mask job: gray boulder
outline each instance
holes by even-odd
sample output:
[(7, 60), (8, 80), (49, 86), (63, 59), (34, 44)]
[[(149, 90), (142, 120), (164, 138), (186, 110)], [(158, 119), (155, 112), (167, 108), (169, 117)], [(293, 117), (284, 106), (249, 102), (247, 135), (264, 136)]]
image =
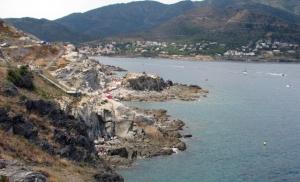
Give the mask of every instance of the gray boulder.
[(185, 143), (184, 142), (181, 142), (177, 143), (175, 147), (179, 149), (181, 151), (185, 151), (186, 149), (187, 148)]
[(28, 169), (28, 167), (16, 162), (17, 161), (10, 161), (0, 159), (0, 181), (4, 181), (21, 182), (47, 182), (48, 180), (46, 175), (39, 172), (32, 171), (29, 167)]

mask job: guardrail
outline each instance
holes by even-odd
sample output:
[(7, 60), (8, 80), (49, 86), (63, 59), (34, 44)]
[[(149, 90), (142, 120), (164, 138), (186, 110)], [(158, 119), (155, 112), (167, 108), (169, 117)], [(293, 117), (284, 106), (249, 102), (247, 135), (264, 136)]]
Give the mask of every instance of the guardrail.
[(38, 71), (38, 75), (43, 78), (43, 79), (47, 81), (61, 90), (67, 94), (77, 97), (83, 94), (80, 91), (76, 90), (71, 90), (71, 89), (69, 90), (64, 86), (52, 80), (45, 75), (40, 71), (39, 73)]

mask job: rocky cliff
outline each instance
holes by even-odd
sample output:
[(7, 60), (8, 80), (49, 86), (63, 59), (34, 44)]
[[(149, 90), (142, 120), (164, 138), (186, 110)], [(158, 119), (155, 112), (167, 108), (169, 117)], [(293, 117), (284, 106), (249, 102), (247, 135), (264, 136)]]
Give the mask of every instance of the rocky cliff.
[[(49, 70), (55, 70), (59, 67), (63, 67), (70, 63), (74, 57), (63, 58), (63, 55), (69, 55), (68, 48), (61, 44), (50, 44), (44, 43), (33, 37), (27, 35), (0, 21), (0, 41), (2, 46), (0, 48), (2, 60), (0, 64), (0, 149), (0, 179), (4, 181), (113, 181), (124, 181), (122, 177), (115, 173), (106, 162), (98, 156), (94, 143), (94, 138), (91, 134), (91, 130), (88, 124), (89, 119), (74, 116), (68, 112), (67, 108), (75, 107), (78, 97), (69, 94), (67, 89), (62, 90), (57, 79), (52, 77)], [(23, 65), (29, 69), (33, 86), (30, 90), (22, 84), (26, 82), (23, 78)], [(61, 107), (58, 101), (64, 99), (70, 101), (75, 105), (69, 106)], [(80, 56), (75, 59), (85, 59)]]
[[(205, 93), (200, 87), (174, 84), (170, 81), (164, 81), (161, 77), (143, 73), (130, 73), (123, 77), (119, 77), (114, 71), (125, 71), (117, 67), (103, 65), (78, 52), (77, 48), (70, 44), (44, 44), (19, 32), (7, 34), (0, 31), (1, 35), (21, 35), (26, 38), (21, 38), (17, 36), (11, 37), (10, 45), (1, 49), (3, 60), (0, 67), (0, 98), (0, 136), (4, 139), (0, 141), (0, 158), (9, 163), (16, 159), (23, 166), (27, 166), (26, 175), (36, 174), (34, 179), (43, 181), (45, 178), (51, 181), (123, 181), (122, 177), (115, 173), (111, 168), (130, 164), (138, 158), (151, 157), (162, 155), (168, 155), (186, 149), (185, 143), (181, 141), (182, 135), (180, 131), (184, 125), (182, 121), (170, 118), (163, 110), (144, 110), (129, 107), (121, 103), (118, 99), (129, 100), (155, 100), (184, 99), (189, 100), (198, 98)], [(8, 79), (4, 79), (8, 72), (20, 72), (25, 64), (32, 75), (33, 89), (21, 87)], [(12, 165), (6, 165), (0, 173), (4, 178), (14, 178), (9, 172)], [(10, 40), (9, 36), (4, 38), (0, 37), (0, 41), (6, 42)], [(18, 73), (16, 79), (22, 82)], [(41, 171), (44, 173), (38, 173), (34, 171)], [(10, 27), (8, 31), (14, 31)], [(17, 173), (19, 168), (15, 167)]]

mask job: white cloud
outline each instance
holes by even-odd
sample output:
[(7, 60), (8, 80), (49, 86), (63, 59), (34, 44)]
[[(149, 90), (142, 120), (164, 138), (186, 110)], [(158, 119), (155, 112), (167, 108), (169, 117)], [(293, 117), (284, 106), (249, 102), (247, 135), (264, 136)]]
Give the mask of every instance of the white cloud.
[[(41, 18), (54, 19), (62, 17), (75, 12), (83, 12), (103, 6), (111, 4), (120, 3), (125, 3), (133, 0), (75, 0), (0, 0), (0, 18), (18, 17), (16, 18), (23, 17), (28, 17)], [(160, 0), (160, 2), (169, 4), (174, 3), (180, 0)]]

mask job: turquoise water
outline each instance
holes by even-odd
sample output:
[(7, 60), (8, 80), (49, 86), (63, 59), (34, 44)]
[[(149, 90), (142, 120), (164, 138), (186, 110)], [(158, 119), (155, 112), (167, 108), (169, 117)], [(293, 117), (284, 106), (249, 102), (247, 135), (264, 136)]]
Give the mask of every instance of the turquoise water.
[[(195, 102), (181, 102), (177, 101), (162, 103), (136, 103), (136, 105), (148, 108), (166, 108), (171, 115), (185, 121), (188, 127), (185, 131), (193, 134), (193, 138), (187, 140), (188, 151), (168, 157), (161, 157), (138, 161), (132, 168), (118, 171), (130, 182), (200, 182), (227, 182), (252, 181), (263, 182), (300, 181), (300, 64), (265, 64), (222, 62), (196, 62), (137, 58), (133, 59), (119, 58), (100, 58), (101, 62), (120, 66), (131, 71), (145, 71), (161, 75), (165, 78), (180, 82), (200, 85), (210, 91), (208, 97)], [(285, 73), (285, 78), (273, 73)], [(245, 69), (249, 71), (247, 75), (241, 74)], [(263, 141), (267, 141), (267, 146), (263, 145)]]

